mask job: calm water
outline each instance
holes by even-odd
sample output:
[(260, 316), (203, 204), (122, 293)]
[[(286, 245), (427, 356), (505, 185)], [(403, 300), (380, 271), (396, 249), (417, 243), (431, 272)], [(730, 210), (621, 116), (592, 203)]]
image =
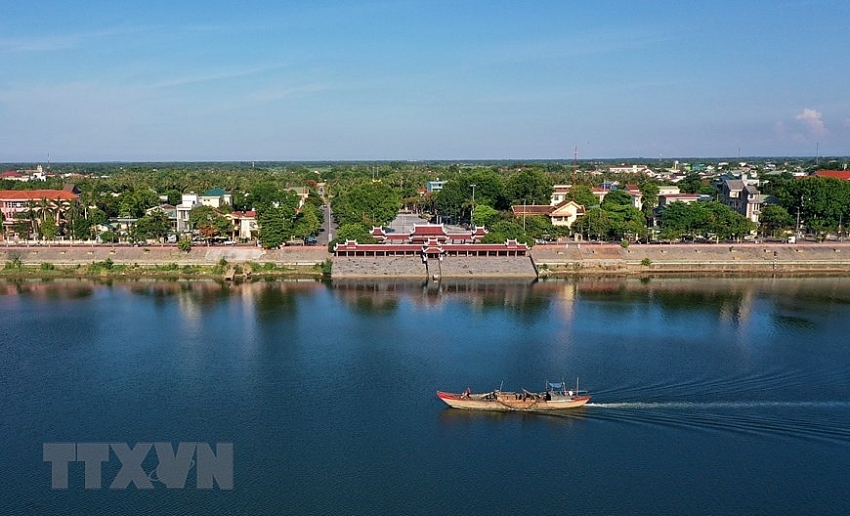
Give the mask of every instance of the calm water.
[[(595, 281), (518, 284), (455, 284), (436, 289), (413, 284), (260, 283), (249, 285), (153, 282), (101, 284), (82, 282), (0, 283), (0, 473), (2, 514), (417, 514), (429, 515), (668, 514), (850, 514), (850, 279), (819, 279)], [(103, 490), (85, 490), (82, 465), (70, 465), (68, 490), (51, 490), (51, 463), (41, 460), (44, 442), (233, 442), (234, 490), (196, 490), (192, 473), (185, 489), (107, 489), (118, 468), (115, 459), (103, 465)], [(576, 380), (594, 396), (591, 405), (562, 415), (470, 413), (448, 409), (435, 397), (435, 390), (542, 388), (545, 380)]]

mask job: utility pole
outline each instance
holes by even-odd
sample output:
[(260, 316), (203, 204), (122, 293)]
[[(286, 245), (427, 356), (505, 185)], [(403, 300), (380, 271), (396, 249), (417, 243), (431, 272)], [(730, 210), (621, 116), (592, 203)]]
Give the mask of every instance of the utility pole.
[(526, 230), (526, 212), (527, 208), (526, 207), (526, 199), (523, 199), (523, 232), (527, 231)]
[(796, 238), (800, 238), (800, 213), (801, 207), (803, 203), (803, 198), (801, 195), (801, 201), (797, 208), (796, 230), (795, 234)]
[(475, 198), (475, 192), (476, 184), (469, 184), (472, 189), (472, 203), (470, 217), (470, 223), (472, 226), (474, 230), (475, 227), (474, 220)]

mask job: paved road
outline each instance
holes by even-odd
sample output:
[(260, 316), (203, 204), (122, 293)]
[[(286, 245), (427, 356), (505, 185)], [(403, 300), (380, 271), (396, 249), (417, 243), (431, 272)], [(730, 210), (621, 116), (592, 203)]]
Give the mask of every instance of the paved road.
[[(429, 222), (415, 214), (402, 214), (397, 215), (396, 219), (390, 223), (387, 229), (399, 233), (409, 234), (413, 229), (415, 224), (426, 224)], [(450, 233), (455, 233), (468, 231), (461, 226), (445, 225), (446, 231)]]

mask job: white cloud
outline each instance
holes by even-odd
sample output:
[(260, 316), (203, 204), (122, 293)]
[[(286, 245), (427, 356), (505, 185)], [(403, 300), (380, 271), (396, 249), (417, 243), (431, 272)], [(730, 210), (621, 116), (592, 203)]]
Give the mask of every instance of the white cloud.
[(822, 119), (822, 113), (813, 109), (806, 108), (794, 118), (803, 125), (810, 135), (815, 136), (826, 136), (828, 131)]

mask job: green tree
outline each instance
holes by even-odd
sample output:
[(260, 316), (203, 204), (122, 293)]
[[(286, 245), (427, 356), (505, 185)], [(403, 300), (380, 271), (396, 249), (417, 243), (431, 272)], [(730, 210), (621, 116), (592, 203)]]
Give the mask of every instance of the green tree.
[(575, 202), (587, 208), (591, 208), (600, 204), (597, 197), (594, 195), (591, 186), (582, 184), (571, 186), (570, 192), (567, 195), (567, 199)]
[(533, 243), (533, 239), (526, 235), (521, 224), (515, 221), (501, 221), (494, 224), (487, 234), (482, 238), (481, 243), (503, 243), (507, 240), (516, 240), (521, 243), (525, 243), (529, 244)]
[(56, 222), (56, 220), (52, 214), (46, 214), (46, 215), (41, 224), (41, 232), (44, 238), (51, 241), (55, 239), (59, 231), (59, 228)]
[(180, 251), (188, 253), (192, 247), (192, 240), (188, 236), (184, 236), (179, 239), (177, 246)]
[(138, 219), (135, 226), (136, 236), (141, 240), (155, 239), (162, 240), (166, 239), (172, 228), (167, 216), (161, 209), (155, 209), (148, 214)]
[(339, 243), (343, 243), (349, 240), (355, 240), (360, 244), (377, 243), (370, 233), (370, 229), (363, 224), (358, 223), (342, 224), (337, 232), (336, 237), (328, 246), (332, 250), (334, 244)]
[(646, 218), (652, 217), (654, 208), (658, 207), (659, 194), (660, 190), (658, 185), (655, 183), (650, 181), (646, 181), (640, 185), (640, 189), (642, 196), (642, 203), (641, 210)]
[(128, 218), (139, 218), (143, 216), (147, 208), (159, 205), (159, 199), (155, 192), (148, 189), (140, 189), (142, 190), (125, 192), (121, 194), (118, 204), (118, 216)]
[(179, 190), (173, 189), (169, 189), (165, 194), (167, 198), (167, 203), (173, 206), (179, 205), (182, 201), (182, 194)]
[(704, 184), (702, 177), (698, 173), (693, 172), (689, 173), (677, 183), (676, 183), (682, 193), (698, 193), (705, 183)]
[(667, 205), (661, 215), (661, 223), (662, 237), (668, 239), (701, 236), (717, 240), (740, 239), (755, 229), (755, 224), (744, 216), (732, 210), (727, 206), (715, 201), (685, 204), (681, 202), (675, 202)]
[(554, 227), (549, 217), (540, 215), (527, 216), (523, 224), (524, 228), (524, 232), (532, 241), (538, 239), (550, 239), (559, 235), (560, 232)]
[(606, 213), (611, 224), (609, 232), (610, 236), (616, 239), (633, 241), (644, 236), (649, 232), (646, 223), (646, 219), (642, 212), (630, 204), (610, 204), (602, 208)]
[(505, 184), (504, 191), (504, 196), (509, 200), (511, 204), (519, 204), (524, 202), (528, 204), (549, 205), (553, 191), (553, 186), (551, 181), (548, 176), (541, 171), (534, 169), (525, 169), (509, 177)]
[(317, 207), (311, 203), (307, 203), (302, 207), (300, 211), (295, 217), (293, 224), (292, 233), (294, 237), (303, 239), (318, 232), (322, 222), (322, 215)]
[(756, 227), (755, 223), (721, 203), (714, 201), (699, 204), (703, 209), (704, 219), (701, 226), (704, 235), (709, 236), (715, 236), (715, 240), (740, 239), (753, 231)]
[(295, 211), (291, 206), (285, 205), (280, 207), (268, 206), (259, 211), (257, 221), (259, 228), (259, 239), (263, 247), (267, 249), (282, 246), (292, 235), (292, 224), (295, 217)]
[(697, 225), (697, 214), (692, 205), (688, 203), (677, 201), (666, 205), (660, 215), (660, 226), (661, 232), (660, 236), (664, 239), (673, 240), (678, 240), (687, 235), (691, 235), (693, 230)]
[(80, 203), (73, 203), (65, 213), (66, 219), (66, 226), (68, 234), (75, 239), (85, 239), (91, 237), (90, 230), (91, 225), (86, 216), (86, 212)]
[(786, 189), (779, 196), (783, 205), (789, 213), (796, 215), (798, 213), (804, 226), (810, 229), (817, 228), (819, 232), (823, 233), (831, 228), (835, 228), (850, 217), (850, 182), (832, 178), (811, 177), (789, 183)]
[(573, 230), (584, 236), (587, 240), (605, 240), (611, 233), (614, 225), (607, 211), (599, 207), (595, 207), (588, 210), (580, 217), (576, 221), (573, 225)]
[(786, 209), (779, 205), (765, 205), (761, 210), (759, 217), (760, 229), (763, 237), (771, 236), (775, 237), (778, 231), (792, 228), (795, 223), (794, 217), (788, 213)]
[(358, 223), (370, 226), (383, 226), (395, 219), (401, 204), (399, 194), (388, 185), (382, 183), (371, 182), (359, 184), (335, 197), (332, 204), (335, 218), (342, 224), (353, 224)]
[(489, 227), (501, 219), (501, 212), (490, 206), (485, 204), (476, 206), (473, 217), (474, 217), (473, 224), (476, 226), (485, 227)]
[(603, 209), (608, 209), (614, 206), (633, 206), (632, 195), (626, 190), (620, 189), (616, 189), (608, 192), (605, 196), (600, 206)]
[(24, 219), (18, 219), (11, 226), (13, 231), (23, 239), (28, 239), (32, 237), (33, 231), (33, 225), (31, 221)]
[(486, 204), (498, 210), (506, 210), (510, 208), (510, 203), (505, 199), (502, 177), (497, 173), (488, 169), (476, 169), (468, 173), (447, 181), (441, 190), (435, 193), (434, 206), (438, 213), (442, 215), (447, 215), (457, 219), (468, 220), (472, 212), (473, 200), (475, 205)]
[(216, 237), (228, 234), (232, 228), (230, 221), (225, 217), (220, 214), (211, 206), (199, 206), (189, 211), (189, 222), (192, 227), (196, 229), (205, 240), (209, 243)]

